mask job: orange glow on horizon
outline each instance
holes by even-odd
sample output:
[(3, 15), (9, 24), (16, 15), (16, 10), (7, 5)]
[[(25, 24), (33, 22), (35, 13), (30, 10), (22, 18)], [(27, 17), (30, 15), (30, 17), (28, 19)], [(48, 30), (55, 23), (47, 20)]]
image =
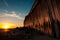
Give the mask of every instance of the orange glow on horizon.
[(8, 24), (6, 24), (2, 26), (5, 30), (6, 29), (10, 28), (10, 25)]
[(1, 24), (0, 28), (3, 29), (15, 28), (15, 25), (8, 23), (4, 23), (2, 24)]

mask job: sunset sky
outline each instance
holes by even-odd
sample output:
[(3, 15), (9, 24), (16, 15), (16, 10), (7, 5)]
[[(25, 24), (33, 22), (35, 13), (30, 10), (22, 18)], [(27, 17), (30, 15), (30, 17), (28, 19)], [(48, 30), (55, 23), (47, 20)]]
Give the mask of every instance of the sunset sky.
[[(25, 17), (29, 12), (34, 2), (34, 0), (0, 0), (0, 26), (3, 25), (5, 23), (11, 24), (15, 26), (22, 26), (23, 24), (24, 19)], [(1, 28), (2, 27), (0, 27), (0, 28)]]

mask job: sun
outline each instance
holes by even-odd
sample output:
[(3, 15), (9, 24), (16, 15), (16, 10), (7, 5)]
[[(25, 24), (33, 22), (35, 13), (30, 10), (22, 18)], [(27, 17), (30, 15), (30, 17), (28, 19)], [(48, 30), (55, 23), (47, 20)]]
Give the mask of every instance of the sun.
[(1, 28), (6, 29), (13, 28), (15, 27), (11, 24), (9, 23), (6, 23), (2, 24)]
[(5, 24), (1, 26), (3, 27), (2, 28), (6, 29), (11, 28), (11, 25), (9, 24)]
[(9, 23), (3, 23), (0, 25), (0, 29), (3, 29), (3, 32), (7, 32), (11, 29), (15, 28), (15, 24)]
[(9, 27), (9, 25), (4, 25), (3, 28), (8, 29)]

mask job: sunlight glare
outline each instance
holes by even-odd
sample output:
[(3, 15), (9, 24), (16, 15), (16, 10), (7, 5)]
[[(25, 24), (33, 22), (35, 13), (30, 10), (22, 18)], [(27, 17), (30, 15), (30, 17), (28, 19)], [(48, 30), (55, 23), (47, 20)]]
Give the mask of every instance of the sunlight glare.
[(14, 28), (14, 26), (13, 25), (8, 23), (4, 23), (4, 25), (3, 23), (1, 27), (4, 29)]
[(9, 29), (9, 25), (4, 25), (3, 28), (7, 29), (8, 27)]

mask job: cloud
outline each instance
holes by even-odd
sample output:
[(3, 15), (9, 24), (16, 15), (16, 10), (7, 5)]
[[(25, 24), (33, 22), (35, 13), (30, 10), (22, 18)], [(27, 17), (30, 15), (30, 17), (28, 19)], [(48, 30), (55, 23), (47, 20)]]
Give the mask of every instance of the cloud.
[(9, 12), (5, 10), (6, 11), (1, 14), (0, 12), (0, 17), (12, 17), (17, 18), (23, 20), (23, 17), (20, 16), (21, 14), (20, 15), (15, 12), (16, 11)]
[(0, 12), (4, 11), (2, 12), (7, 12), (9, 11), (0, 9)]
[(8, 7), (8, 2), (7, 4), (6, 0), (3, 0), (5, 5)]
[(4, 22), (8, 23), (12, 23), (16, 25), (17, 26), (23, 26), (24, 18), (22, 14), (21, 13), (17, 13), (14, 11), (10, 11), (12, 12), (5, 10), (4, 10), (0, 12), (0, 23), (4, 23)]
[(18, 15), (14, 12), (11, 12), (11, 14), (6, 13), (5, 16), (15, 17), (19, 19), (24, 19)]

